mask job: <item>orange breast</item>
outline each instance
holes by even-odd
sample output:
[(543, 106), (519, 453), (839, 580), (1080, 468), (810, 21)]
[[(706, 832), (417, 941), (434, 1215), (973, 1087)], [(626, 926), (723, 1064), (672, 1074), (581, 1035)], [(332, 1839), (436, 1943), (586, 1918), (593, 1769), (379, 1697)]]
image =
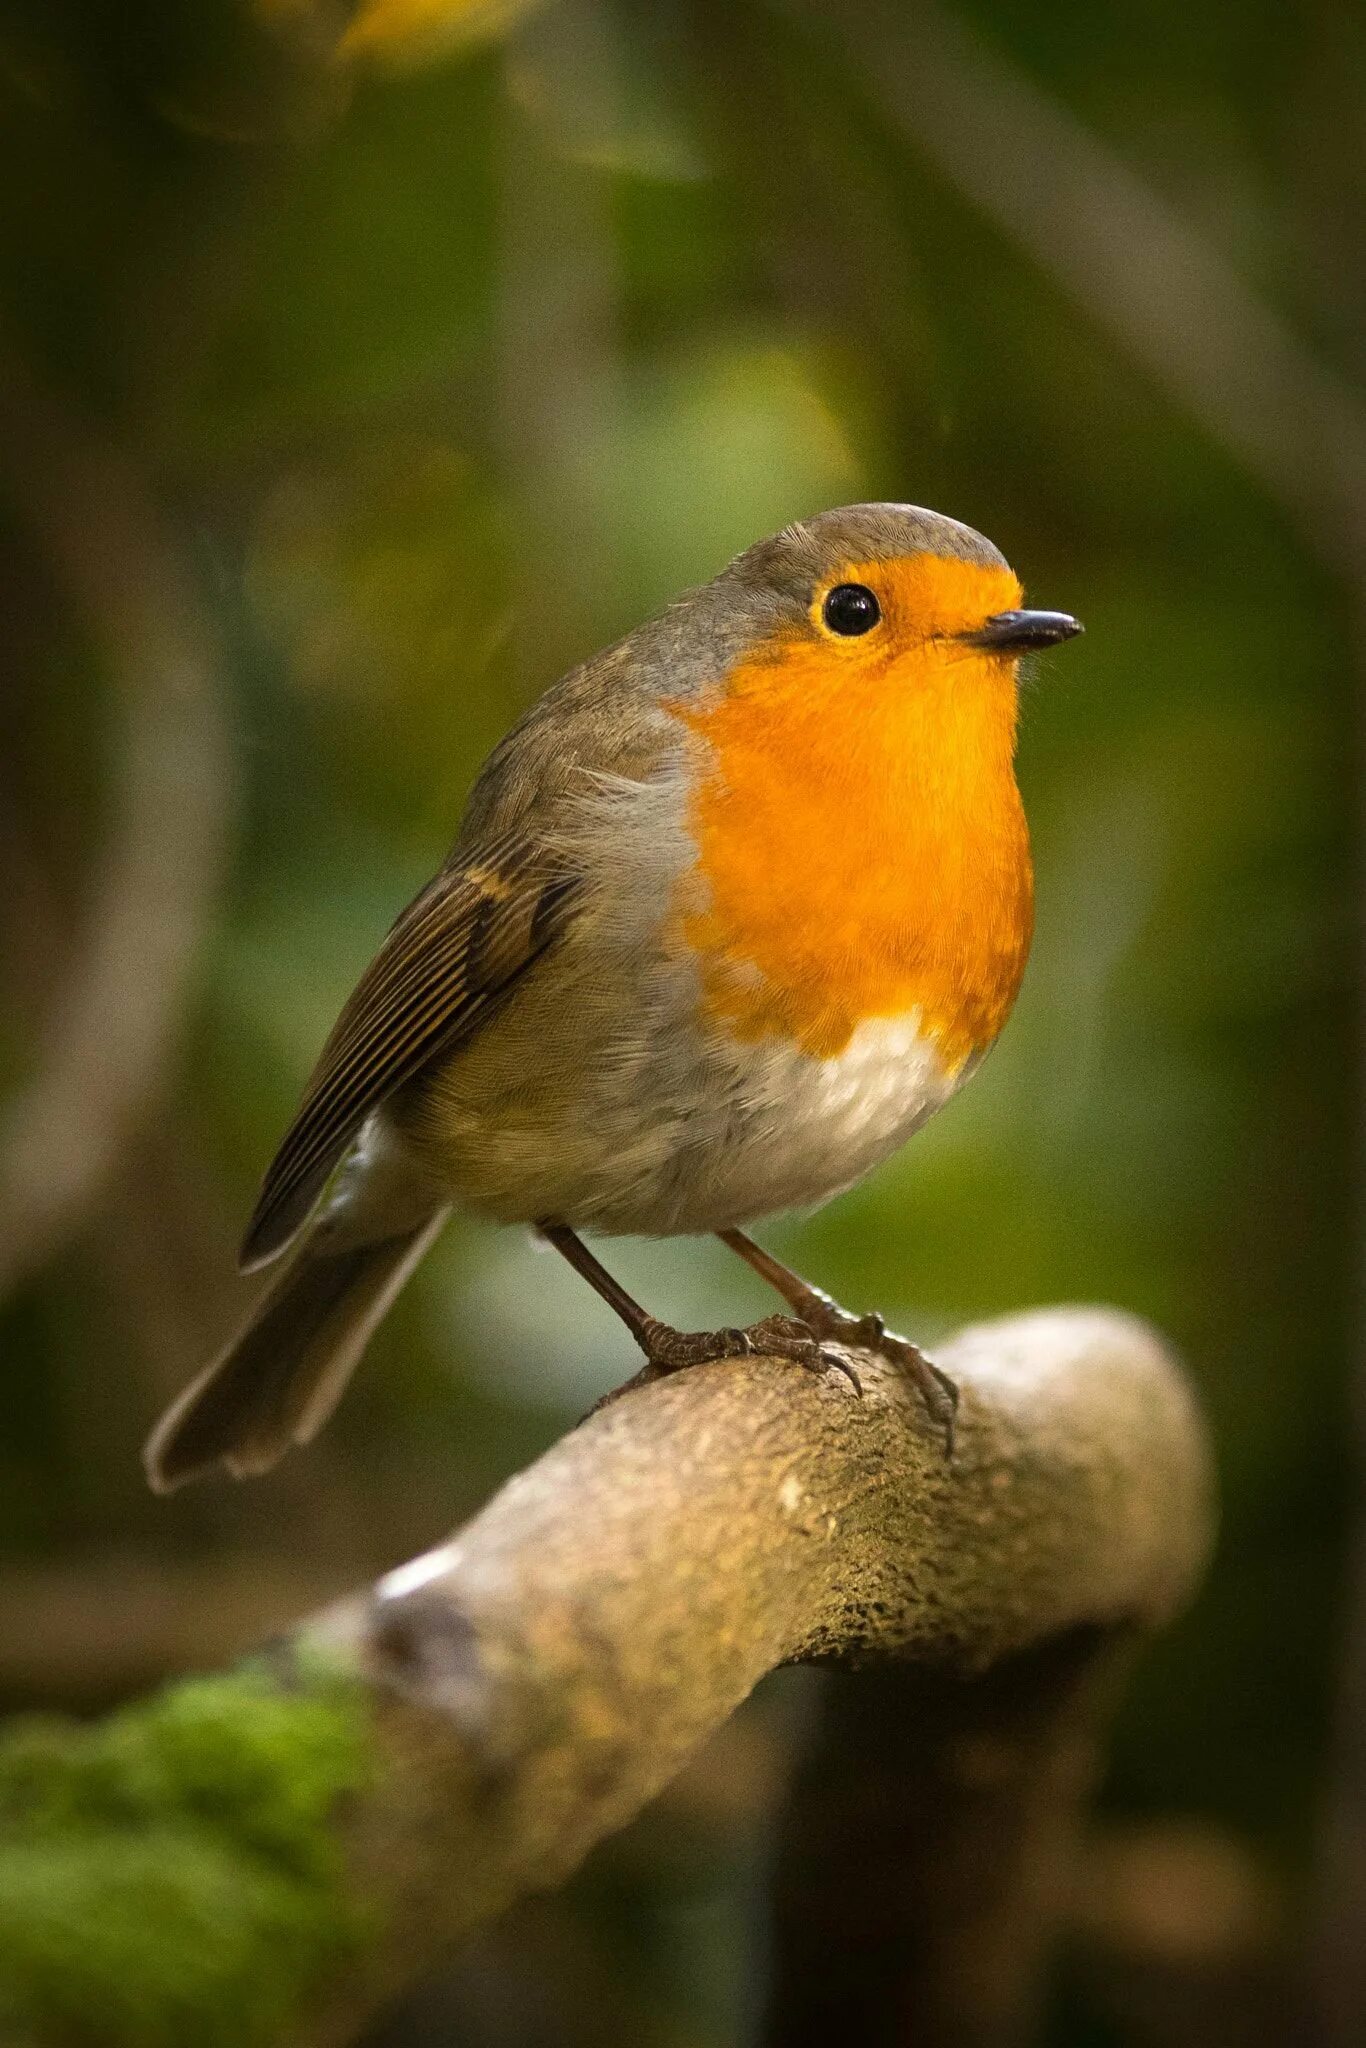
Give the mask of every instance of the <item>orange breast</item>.
[(918, 1011), (951, 1071), (995, 1039), (1018, 993), (1032, 930), (1033, 894), (1027, 830), (1013, 767), (1017, 700), (1013, 665), (975, 653), (949, 638), (953, 619), (968, 623), (1020, 603), (1020, 588), (1009, 572), (919, 557), (896, 572), (939, 579), (934, 590), (903, 589), (906, 618), (933, 616), (938, 632), (880, 634), (878, 648), (837, 647), (802, 636), (767, 646), (732, 672), (713, 696), (672, 709), (706, 745), (690, 811), (699, 864), (684, 886), (674, 926), (676, 941), (701, 957), (706, 1010), (744, 1040), (782, 1037), (824, 1057), (840, 1053), (862, 1020)]

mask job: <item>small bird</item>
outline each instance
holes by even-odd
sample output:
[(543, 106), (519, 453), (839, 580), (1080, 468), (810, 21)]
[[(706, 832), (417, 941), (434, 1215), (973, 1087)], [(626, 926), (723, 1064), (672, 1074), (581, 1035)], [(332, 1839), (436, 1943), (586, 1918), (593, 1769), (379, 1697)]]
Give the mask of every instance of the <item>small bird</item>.
[[(748, 548), (715, 578), (553, 684), (495, 749), (479, 775), (448, 862), (397, 920), (340, 1015), (262, 1186), (240, 1255), (247, 1272), (292, 1254), (240, 1333), (163, 1415), (145, 1450), (150, 1484), (165, 1491), (218, 1465), (244, 1477), (312, 1438), (334, 1408), (369, 1338), (455, 1206), (533, 1228), (592, 1285), (633, 1334), (650, 1377), (705, 1360), (763, 1350), (823, 1370), (852, 1345), (879, 1349), (911, 1373), (933, 1418), (951, 1433), (956, 1389), (913, 1345), (801, 1280), (744, 1233), (753, 1219), (822, 1202), (856, 1182), (898, 1147), (975, 1072), (1014, 1005), (1032, 936), (1033, 886), (1027, 827), (1014, 772), (1019, 657), (1082, 631), (1069, 614), (1023, 608), (1021, 585), (995, 546), (964, 524), (917, 507), (883, 502), (827, 511)], [(579, 1234), (717, 1235), (770, 1283), (789, 1309), (745, 1330), (679, 1332), (646, 1313), (584, 1245)]]

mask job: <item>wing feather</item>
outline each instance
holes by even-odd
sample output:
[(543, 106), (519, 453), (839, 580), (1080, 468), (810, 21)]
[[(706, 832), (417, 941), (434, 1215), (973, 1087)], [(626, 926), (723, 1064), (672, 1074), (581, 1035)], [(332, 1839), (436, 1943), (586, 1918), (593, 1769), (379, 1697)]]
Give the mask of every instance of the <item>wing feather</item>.
[(264, 1263), (281, 1251), (302, 1224), (344, 1152), (371, 1113), (394, 1092), (473, 1033), (503, 994), (564, 928), (578, 890), (577, 878), (522, 835), (506, 834), (448, 865), (398, 918), (337, 1021), (265, 1179), (241, 1249), (244, 1268)]

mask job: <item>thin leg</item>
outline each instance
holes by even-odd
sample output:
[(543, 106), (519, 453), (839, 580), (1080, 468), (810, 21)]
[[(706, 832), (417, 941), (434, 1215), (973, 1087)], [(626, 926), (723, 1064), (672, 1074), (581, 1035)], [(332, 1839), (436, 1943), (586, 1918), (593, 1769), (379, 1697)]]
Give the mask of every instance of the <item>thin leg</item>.
[(605, 1268), (569, 1227), (552, 1223), (538, 1225), (540, 1235), (552, 1245), (622, 1320), (646, 1356), (646, 1366), (629, 1385), (641, 1384), (693, 1364), (721, 1358), (764, 1353), (784, 1357), (819, 1372), (837, 1368), (858, 1388), (858, 1378), (846, 1361), (824, 1351), (811, 1331), (789, 1317), (773, 1316), (746, 1329), (730, 1327), (708, 1332), (682, 1332), (649, 1315)]
[(814, 1329), (818, 1323), (830, 1322), (829, 1335), (838, 1334), (849, 1341), (876, 1344), (884, 1333), (885, 1325), (876, 1313), (857, 1318), (843, 1308), (825, 1291), (807, 1282), (740, 1230), (730, 1229), (717, 1233), (720, 1240), (736, 1253), (787, 1302), (793, 1313)]
[(875, 1351), (908, 1372), (915, 1383), (931, 1419), (944, 1429), (946, 1454), (952, 1453), (958, 1397), (957, 1385), (908, 1340), (888, 1330), (882, 1317), (875, 1312), (856, 1317), (824, 1291), (810, 1284), (738, 1229), (729, 1229), (716, 1234), (782, 1297), (798, 1320), (817, 1338)]
[(574, 1231), (565, 1226), (554, 1224), (542, 1224), (539, 1229), (540, 1236), (563, 1256), (570, 1265), (594, 1290), (621, 1319), (642, 1348), (647, 1348), (646, 1335), (651, 1319), (646, 1312), (595, 1257)]

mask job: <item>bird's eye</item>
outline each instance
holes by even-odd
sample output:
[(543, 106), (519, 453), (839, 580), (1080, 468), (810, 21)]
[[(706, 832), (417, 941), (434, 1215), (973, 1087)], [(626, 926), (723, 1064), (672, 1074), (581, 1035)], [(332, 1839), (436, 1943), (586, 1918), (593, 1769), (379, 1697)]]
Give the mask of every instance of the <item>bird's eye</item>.
[(848, 637), (865, 634), (878, 624), (881, 616), (878, 600), (872, 590), (862, 584), (846, 583), (833, 587), (824, 598), (822, 617), (827, 628), (834, 633)]

